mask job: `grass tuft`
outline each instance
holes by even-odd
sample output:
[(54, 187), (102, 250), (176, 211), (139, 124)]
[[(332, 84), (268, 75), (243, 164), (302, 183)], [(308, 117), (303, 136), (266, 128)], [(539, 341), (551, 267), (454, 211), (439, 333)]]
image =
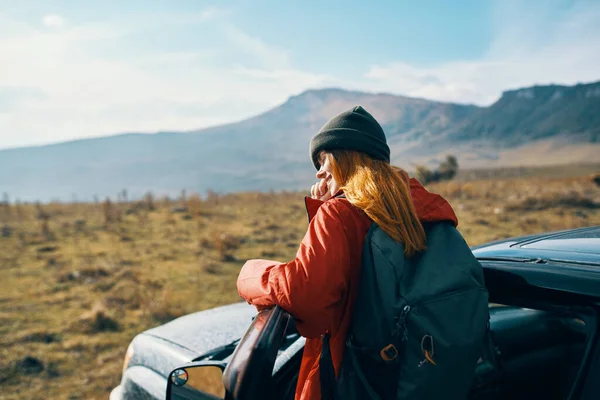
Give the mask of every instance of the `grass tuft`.
[(120, 330), (120, 324), (115, 319), (109, 311), (104, 301), (97, 301), (90, 311), (84, 313), (76, 322), (73, 327), (73, 330), (82, 332), (88, 334), (92, 334), (104, 332), (115, 332)]

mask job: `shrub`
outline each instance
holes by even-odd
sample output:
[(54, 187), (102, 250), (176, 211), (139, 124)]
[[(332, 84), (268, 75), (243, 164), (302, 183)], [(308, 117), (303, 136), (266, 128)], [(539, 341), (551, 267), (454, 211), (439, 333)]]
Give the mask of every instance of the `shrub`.
[(161, 323), (165, 323), (169, 321), (185, 314), (185, 311), (178, 304), (174, 304), (172, 299), (170, 290), (167, 286), (162, 289), (162, 295), (158, 295), (157, 290), (150, 290), (153, 296), (147, 296), (143, 302), (144, 313), (154, 321)]
[(600, 173), (599, 173), (591, 176), (591, 180), (596, 186), (600, 187)]
[(102, 332), (114, 332), (120, 330), (120, 325), (114, 318), (108, 310), (105, 303), (102, 301), (97, 301), (94, 305), (91, 310), (83, 314), (76, 323), (74, 327), (76, 331), (80, 331), (84, 333), (90, 334)]
[(203, 271), (204, 271), (209, 274), (219, 274), (222, 268), (223, 267), (219, 264), (215, 263), (205, 263), (207, 264), (203, 264), (202, 267)]
[(196, 194), (191, 194), (193, 195), (189, 196), (186, 202), (187, 208), (188, 209), (190, 214), (194, 216), (198, 216), (202, 215), (202, 199)]
[(63, 339), (60, 334), (46, 331), (42, 330), (43, 331), (38, 331), (32, 332), (23, 336), (19, 341), (26, 343), (42, 343), (47, 344), (59, 342)]
[(575, 208), (594, 209), (600, 208), (600, 204), (592, 199), (584, 196), (582, 194), (575, 192), (568, 192), (564, 193), (555, 193), (540, 197), (527, 197), (522, 200), (508, 204), (506, 208), (507, 210), (516, 211), (526, 211), (543, 210), (555, 207)]
[(238, 238), (234, 236), (216, 230), (212, 232), (212, 236), (214, 247), (217, 251), (219, 255), (220, 261), (234, 261), (235, 259), (232, 254), (233, 250), (236, 250), (240, 246), (242, 241)]
[(436, 182), (453, 179), (456, 175), (458, 171), (458, 163), (456, 157), (448, 155), (445, 161), (440, 164), (437, 169), (432, 171), (426, 167), (421, 165), (417, 165), (416, 168), (415, 178), (424, 185), (429, 183)]
[(1, 236), (4, 238), (8, 238), (12, 237), (13, 233), (13, 229), (12, 227), (7, 225), (3, 225), (1, 231)]

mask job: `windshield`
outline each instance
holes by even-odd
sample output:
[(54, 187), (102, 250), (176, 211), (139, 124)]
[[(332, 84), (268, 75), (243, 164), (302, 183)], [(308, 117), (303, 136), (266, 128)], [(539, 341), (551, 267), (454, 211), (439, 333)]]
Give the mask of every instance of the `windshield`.
[(556, 237), (545, 238), (541, 240), (526, 244), (521, 246), (523, 248), (558, 251), (569, 252), (585, 253), (598, 255), (600, 261), (600, 229), (587, 232), (570, 235), (563, 235)]

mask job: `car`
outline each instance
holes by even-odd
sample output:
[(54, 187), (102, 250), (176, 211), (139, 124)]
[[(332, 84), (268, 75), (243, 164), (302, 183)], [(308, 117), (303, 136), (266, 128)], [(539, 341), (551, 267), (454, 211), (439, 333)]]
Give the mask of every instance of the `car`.
[[(491, 336), (483, 349), (469, 396), (470, 399), (600, 399), (600, 369), (600, 226), (596, 226), (506, 239), (471, 248), (483, 267), (485, 280), (490, 296)], [(296, 330), (291, 316), (278, 307), (259, 312), (245, 301), (187, 315), (141, 333), (133, 339), (126, 353), (121, 382), (110, 394), (110, 400), (135, 399), (235, 399), (260, 398), (293, 399), (305, 340)], [(200, 382), (196, 388), (201, 390), (194, 395), (194, 382)]]

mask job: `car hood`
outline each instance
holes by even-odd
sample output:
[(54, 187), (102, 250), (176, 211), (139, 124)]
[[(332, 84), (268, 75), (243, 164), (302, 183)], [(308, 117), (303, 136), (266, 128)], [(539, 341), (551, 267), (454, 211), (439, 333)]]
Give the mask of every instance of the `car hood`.
[(241, 337), (248, 328), (257, 312), (255, 308), (244, 302), (232, 304), (194, 313), (183, 316), (160, 326), (147, 330), (142, 334), (156, 337), (181, 346), (199, 355), (207, 351)]
[(248, 328), (257, 312), (255, 308), (245, 303), (236, 303), (186, 315), (162, 325), (143, 332), (136, 336), (131, 344), (133, 355), (128, 365), (129, 367), (142, 366), (152, 370), (165, 378), (177, 366), (195, 359), (207, 352), (217, 347), (222, 346), (242, 337)]

